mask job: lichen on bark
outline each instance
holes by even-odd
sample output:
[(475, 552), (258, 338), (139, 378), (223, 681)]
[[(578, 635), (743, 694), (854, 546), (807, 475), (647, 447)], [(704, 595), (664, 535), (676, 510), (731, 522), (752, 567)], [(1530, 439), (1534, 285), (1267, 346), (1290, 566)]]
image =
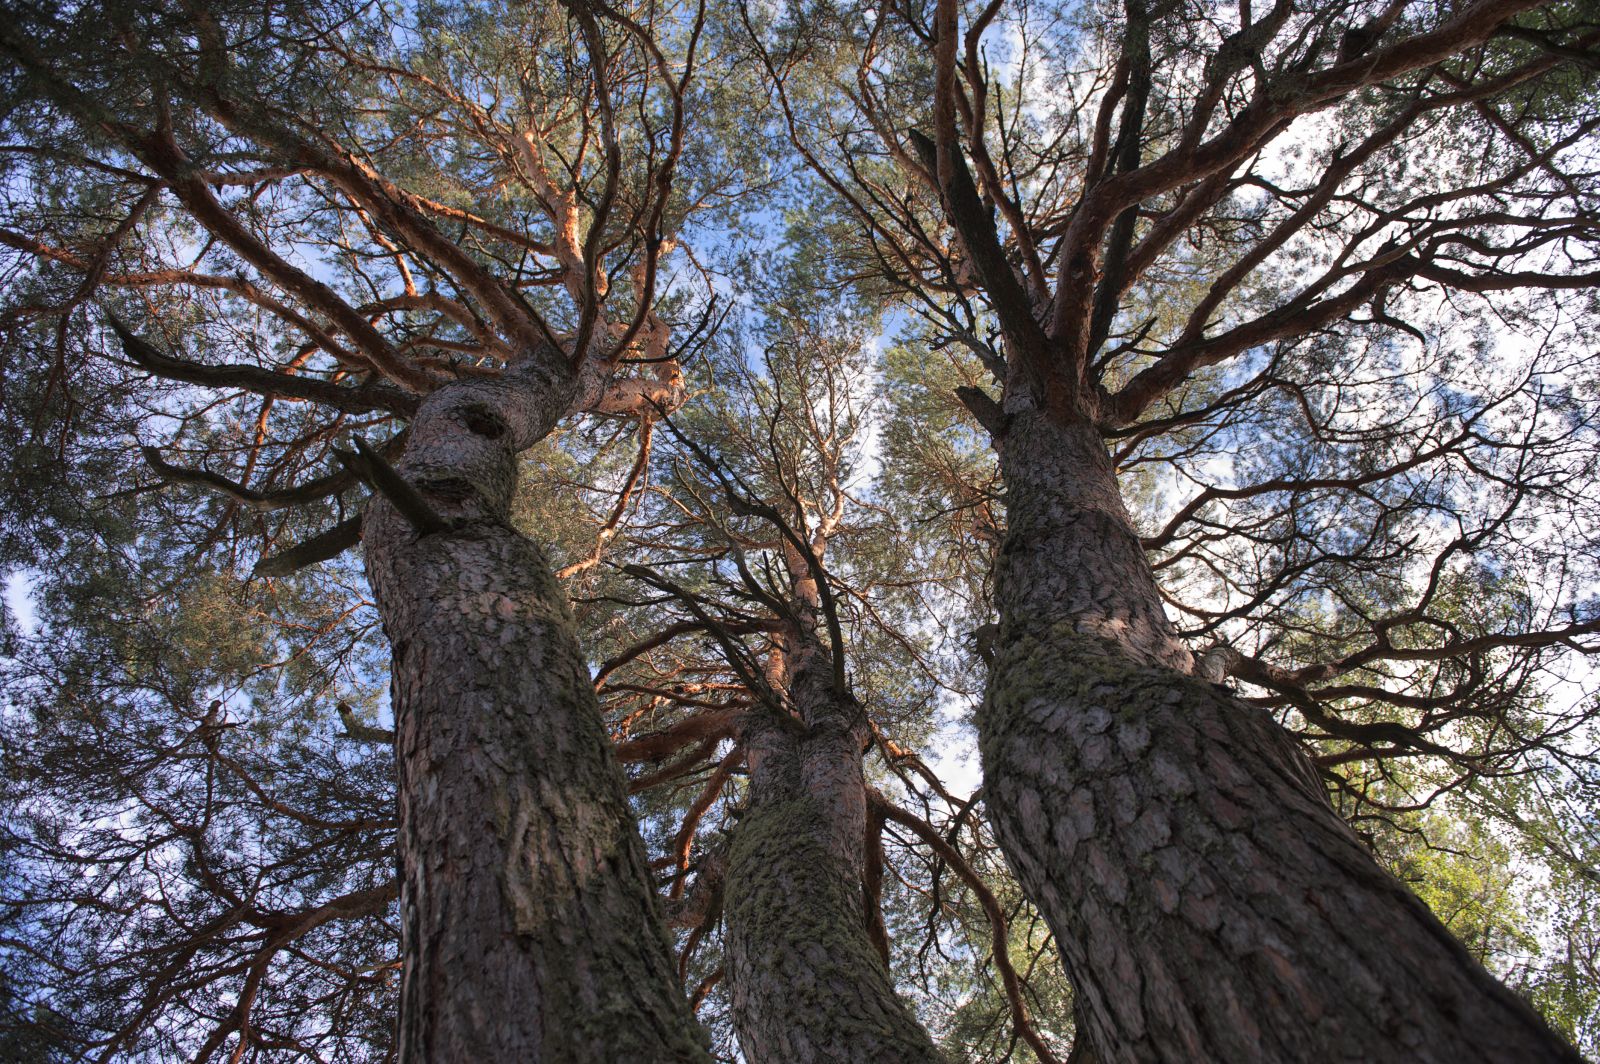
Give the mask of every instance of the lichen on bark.
[(442, 531), (422, 532), (387, 501), (377, 497), (366, 517), (364, 533), (369, 574), (391, 644), (399, 797), (403, 971), (400, 1028), (401, 1060), (703, 1061), (706, 1041), (681, 994), (642, 846), (601, 719), (566, 599), (539, 547), (507, 523), (518, 454), (544, 436), (565, 411), (574, 387), (558, 366), (534, 360), (496, 379), (463, 381), (432, 394), (420, 407), (399, 469), (445, 523)]
[(1187, 671), (1190, 658), (1161, 611), (1159, 594), (1116, 492), (1114, 473), (1090, 427), (1031, 414), (1015, 420), (1002, 454), (1011, 517), (996, 584), (1001, 620), (987, 696), (977, 718), (987, 803), (999, 841), (1028, 896), (1046, 915), (1079, 998), (1085, 1033), (1100, 1059), (1109, 1062), (1204, 1061), (1573, 1061), (1577, 1059), (1528, 1006), (1484, 971), (1417, 898), (1384, 871), (1328, 804), (1319, 779), (1293, 740), (1268, 714)]
[(825, 652), (813, 645), (802, 657), (790, 688), (802, 716), (784, 719), (776, 706), (752, 712), (743, 732), (752, 763), (748, 808), (736, 827), (726, 871), (727, 952), (735, 1022), (744, 1056), (753, 1063), (875, 1064), (882, 1061), (935, 1064), (940, 1058), (930, 1038), (895, 991), (892, 978), (868, 935), (863, 891), (866, 797), (862, 766), (866, 716), (854, 699), (833, 689)]

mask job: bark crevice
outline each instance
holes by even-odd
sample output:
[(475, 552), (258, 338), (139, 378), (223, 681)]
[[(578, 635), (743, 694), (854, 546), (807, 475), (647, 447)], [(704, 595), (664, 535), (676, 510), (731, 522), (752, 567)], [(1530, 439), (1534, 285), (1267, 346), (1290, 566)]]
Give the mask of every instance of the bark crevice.
[(863, 900), (868, 802), (861, 763), (868, 727), (861, 705), (835, 688), (828, 654), (812, 641), (802, 652), (788, 688), (803, 722), (780, 719), (776, 707), (751, 712), (743, 729), (751, 771), (749, 806), (739, 822), (728, 859), (726, 893), (728, 969), (733, 992), (734, 1017), (744, 1055), (754, 1064), (876, 1064), (883, 1061), (935, 1064), (941, 1059), (930, 1038), (900, 998), (869, 932)]
[(505, 521), (516, 484), (517, 454), (546, 435), (571, 404), (576, 385), (557, 359), (534, 357), (498, 378), (466, 380), (439, 390), (421, 404), (398, 470), (447, 521), (445, 530), (423, 536), (384, 498), (374, 497), (363, 529), (369, 575), (394, 652), (392, 666), (399, 798), (403, 971), (399, 1039), (401, 1060), (705, 1061), (705, 1040), (681, 993), (646, 861), (564, 595), (539, 547)]
[(978, 720), (987, 802), (999, 841), (1027, 894), (1046, 916), (1080, 998), (1085, 1035), (1105, 1062), (1210, 1061), (1577, 1061), (1528, 1005), (1483, 970), (1419, 900), (1383, 869), (1327, 803), (1324, 788), (1297, 743), (1267, 714), (1189, 672), (1191, 659), (1163, 614), (1154, 581), (1130, 529), (1104, 449), (1090, 427), (1030, 417), (1007, 437), (1003, 458), (1011, 520), (996, 582), (1001, 618), (988, 692)]

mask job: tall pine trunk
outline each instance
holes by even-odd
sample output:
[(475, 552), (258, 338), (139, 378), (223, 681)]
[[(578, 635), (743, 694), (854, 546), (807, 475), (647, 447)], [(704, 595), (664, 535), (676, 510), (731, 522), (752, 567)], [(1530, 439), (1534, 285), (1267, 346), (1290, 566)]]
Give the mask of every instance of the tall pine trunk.
[(363, 528), (368, 570), (393, 653), (393, 691), (399, 788), (403, 971), (399, 1039), (401, 1061), (658, 1062), (705, 1060), (701, 1034), (681, 994), (637, 831), (601, 720), (566, 600), (539, 548), (507, 525), (518, 454), (549, 433), (575, 391), (560, 365), (530, 361), (505, 377), (452, 384), (427, 398), (414, 421), (401, 471), (449, 527), (424, 535), (388, 501), (375, 498)]
[(1001, 623), (989, 689), (979, 720), (986, 799), (999, 840), (1030, 899), (1045, 913), (1077, 990), (1091, 1045), (1106, 1062), (1549, 1061), (1578, 1059), (1526, 1004), (1486, 973), (1419, 900), (1382, 869), (1331, 808), (1308, 761), (1270, 715), (1189, 674), (1190, 657), (1165, 617), (1151, 571), (1129, 521), (1103, 444), (1093, 426), (1023, 410), (1012, 415), (1000, 449), (1008, 501), (1008, 528), (996, 577)]
[(853, 699), (834, 690), (823, 650), (814, 648), (795, 672), (789, 690), (804, 720), (754, 712), (743, 730), (751, 770), (748, 808), (735, 829), (726, 878), (727, 959), (736, 1028), (745, 1058), (753, 1064), (933, 1064), (940, 1060), (930, 1038), (896, 994), (890, 975), (868, 936), (862, 887), (867, 807), (861, 760), (868, 729), (862, 709)]

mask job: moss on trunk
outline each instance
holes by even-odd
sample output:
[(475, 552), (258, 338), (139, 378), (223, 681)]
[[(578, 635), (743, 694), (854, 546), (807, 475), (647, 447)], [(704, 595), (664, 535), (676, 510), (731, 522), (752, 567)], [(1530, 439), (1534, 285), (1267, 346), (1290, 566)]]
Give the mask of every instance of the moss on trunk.
[(369, 572), (393, 652), (393, 693), (399, 785), (403, 971), (399, 1054), (404, 1061), (702, 1061), (705, 1041), (679, 989), (646, 862), (563, 594), (539, 548), (506, 523), (518, 453), (542, 437), (564, 410), (571, 382), (542, 378), (528, 365), (516, 375), (449, 386), (429, 397), (417, 414), (401, 470), (444, 522), (444, 530), (423, 534), (385, 500), (373, 503), (363, 529)]
[(1492, 978), (1409, 891), (1381, 869), (1326, 801), (1321, 785), (1292, 738), (1262, 711), (1185, 672), (1189, 657), (1161, 612), (1159, 595), (1116, 492), (1115, 478), (1091, 428), (1029, 415), (1015, 419), (1002, 453), (1012, 518), (997, 575), (1001, 625), (988, 695), (978, 718), (987, 803), (999, 840), (1022, 885), (1053, 928), (1093, 1047), (1105, 1062), (1552, 1061), (1578, 1059), (1527, 1005)]

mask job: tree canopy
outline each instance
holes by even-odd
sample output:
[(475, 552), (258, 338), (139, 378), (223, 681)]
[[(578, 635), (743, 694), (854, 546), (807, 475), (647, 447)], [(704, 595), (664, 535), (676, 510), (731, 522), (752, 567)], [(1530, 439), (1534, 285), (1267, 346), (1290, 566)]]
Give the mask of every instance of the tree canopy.
[[(905, 1060), (1115, 1060), (1116, 995), (1137, 963), (1107, 940), (1063, 934), (1058, 878), (1102, 893), (1132, 878), (1162, 897), (1173, 829), (1129, 802), (1031, 810), (1018, 765), (1059, 755), (994, 731), (1053, 665), (1067, 624), (1283, 736), (1281, 764), (1483, 964), (1583, 1053), (1600, 1053), (1600, 728), (1589, 658), (1600, 649), (1600, 362), (1596, 359), (1600, 10), (1581, 2), (1135, 0), (754, 4), (741, 0), (75, 5), (6, 1), (0, 21), (0, 570), (7, 578), (0, 633), (0, 1055), (19, 1060), (420, 1060), (464, 1034), (413, 1020), (455, 968), (416, 951), (490, 908), (542, 959), (594, 939), (568, 990), (538, 993), (661, 1035), (678, 1059), (802, 1059), (819, 1031), (891, 1030)], [(1128, 840), (1061, 859), (1021, 852), (1016, 823)], [(1124, 748), (1161, 719), (1113, 707), (1114, 676), (1094, 698)], [(1151, 763), (1154, 782), (1242, 771), (1202, 755), (1197, 767)], [(619, 950), (655, 990), (607, 998)], [(1063, 512), (1107, 548), (1080, 555), (1060, 531)], [(1243, 782), (1211, 816), (1253, 817)]]

